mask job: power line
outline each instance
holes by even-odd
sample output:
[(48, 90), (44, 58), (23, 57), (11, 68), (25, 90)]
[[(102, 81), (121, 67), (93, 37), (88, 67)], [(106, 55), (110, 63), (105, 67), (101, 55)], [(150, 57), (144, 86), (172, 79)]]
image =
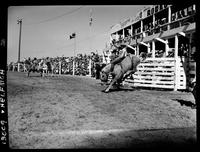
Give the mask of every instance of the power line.
[(32, 25), (39, 24), (47, 22), (54, 20), (55, 20), (64, 16), (70, 15), (71, 14), (81, 9), (83, 6), (80, 6), (80, 7), (72, 10), (63, 14), (59, 15), (55, 17), (50, 18), (39, 22), (28, 24), (24, 24), (27, 25)]

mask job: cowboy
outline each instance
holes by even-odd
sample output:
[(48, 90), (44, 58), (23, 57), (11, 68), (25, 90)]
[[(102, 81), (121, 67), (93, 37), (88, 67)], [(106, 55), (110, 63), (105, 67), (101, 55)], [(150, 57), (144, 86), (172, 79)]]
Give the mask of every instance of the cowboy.
[(113, 57), (110, 63), (111, 65), (111, 70), (110, 68), (111, 74), (113, 72), (115, 64), (119, 63), (125, 58), (127, 54), (126, 45), (123, 44), (119, 46), (117, 46), (114, 44), (113, 44), (115, 48), (112, 50), (112, 54), (120, 53), (119, 54), (119, 56), (113, 59)]
[[(117, 48), (119, 52), (119, 56), (113, 60), (111, 62), (111, 73), (113, 72), (114, 68), (115, 65), (119, 63), (127, 56), (133, 55), (133, 52), (132, 51), (128, 51), (128, 45), (124, 44), (123, 44), (118, 47)], [(136, 61), (136, 65), (133, 66), (133, 71), (132, 71), (133, 73), (137, 71), (137, 66), (140, 62), (141, 61), (145, 60), (146, 58), (146, 53), (142, 52), (140, 55), (140, 59), (139, 57), (140, 60)]]

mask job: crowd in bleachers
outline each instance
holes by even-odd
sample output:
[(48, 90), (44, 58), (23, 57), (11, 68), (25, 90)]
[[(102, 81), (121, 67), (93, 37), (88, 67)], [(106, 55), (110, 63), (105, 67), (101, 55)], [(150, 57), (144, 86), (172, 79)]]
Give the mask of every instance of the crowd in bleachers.
[[(135, 23), (132, 33), (131, 32), (131, 25), (125, 28), (124, 31), (125, 32), (123, 36), (122, 32), (123, 34), (122, 30), (119, 31), (114, 34), (113, 33), (113, 38), (112, 43), (124, 43), (129, 42), (132, 40), (158, 33), (162, 31), (166, 31), (169, 29), (177, 28), (178, 27), (183, 25), (188, 24), (195, 22), (195, 18), (194, 13), (195, 15), (196, 11), (195, 5), (190, 5), (192, 6), (184, 7), (180, 9), (178, 7), (172, 6), (171, 11), (171, 23), (172, 24), (168, 25), (169, 20), (168, 19), (168, 12), (166, 11), (162, 11), (158, 13), (155, 14), (155, 19), (153, 24), (153, 19), (152, 14), (152, 10), (149, 10), (148, 17), (143, 20), (143, 25), (142, 30), (140, 24), (137, 23), (141, 22)], [(155, 11), (154, 9), (153, 12)]]
[[(91, 54), (89, 55), (83, 54), (79, 54), (76, 56), (75, 57), (75, 75), (89, 75), (89, 67), (91, 67), (91, 73), (92, 77), (95, 77), (96, 75), (96, 70), (97, 72), (100, 66), (101, 68), (102, 64), (103, 57), (97, 53), (91, 52)], [(20, 64), (20, 71), (22, 72), (26, 72), (27, 69), (26, 69), (24, 65), (28, 59), (29, 60), (31, 64), (32, 63), (36, 62), (37, 63), (41, 61), (42, 60), (49, 60), (55, 67), (54, 71), (52, 71), (56, 74), (59, 74), (59, 63), (61, 63), (61, 74), (73, 74), (73, 63), (74, 57), (67, 57), (61, 56), (63, 57), (47, 57), (39, 58), (33, 57), (35, 58), (30, 58), (30, 57), (21, 61)], [(10, 71), (18, 71), (18, 64), (14, 62), (10, 62), (7, 66), (7, 70)], [(90, 63), (90, 58), (91, 60), (91, 65), (89, 65)]]

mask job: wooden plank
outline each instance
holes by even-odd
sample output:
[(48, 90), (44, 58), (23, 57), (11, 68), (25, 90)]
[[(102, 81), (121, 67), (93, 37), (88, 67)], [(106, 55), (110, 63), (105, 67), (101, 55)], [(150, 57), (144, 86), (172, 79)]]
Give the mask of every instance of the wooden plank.
[[(156, 80), (154, 79), (161, 81), (174, 81), (174, 77), (134, 77), (134, 80), (145, 80), (143, 81), (148, 80)], [(129, 80), (129, 79), (125, 79), (128, 80)], [(184, 80), (183, 78), (182, 81)], [(130, 79), (130, 80), (131, 80), (132, 79)]]
[(145, 80), (125, 80), (126, 82), (135, 83), (143, 83), (156, 84), (169, 84), (173, 85), (174, 83), (174, 81), (159, 81), (149, 80), (151, 81)]
[(167, 78), (155, 77), (157, 78), (154, 77), (149, 78), (151, 77), (147, 78), (142, 77), (144, 78), (138, 78), (140, 77), (136, 78), (134, 76), (134, 80), (152, 80), (156, 79), (160, 81), (174, 81), (174, 78), (173, 77)]
[(144, 75), (146, 76), (142, 75), (135, 75), (132, 77), (137, 78), (144, 78), (148, 79), (153, 78), (168, 79), (168, 78), (172, 79), (175, 77), (172, 76), (170, 76), (166, 75), (168, 76), (164, 75), (163, 76), (159, 76), (155, 75), (157, 76), (153, 75)]
[(160, 68), (162, 67), (154, 68), (144, 68), (138, 67), (137, 70), (140, 71), (138, 70), (148, 71), (146, 70), (153, 71), (174, 71), (174, 68)]
[(133, 75), (165, 75), (168, 76), (166, 75), (170, 76), (174, 76), (174, 72), (168, 73), (154, 72), (138, 72), (140, 71), (137, 72)]
[(186, 89), (186, 85), (179, 85), (177, 89), (181, 90)]
[(148, 58), (144, 61), (140, 63), (151, 61), (156, 61), (157, 62), (162, 61), (166, 62), (171, 61), (175, 61), (175, 59), (173, 58)]
[(174, 85), (167, 85), (169, 86), (165, 85), (158, 85), (146, 84), (142, 84), (136, 83), (138, 84), (134, 84), (134, 86), (143, 87), (148, 87), (159, 88), (172, 89), (174, 88)]
[(165, 81), (167, 82), (161, 81), (146, 81), (138, 80), (133, 81), (136, 83), (144, 83), (153, 84), (157, 84), (161, 85), (161, 84), (165, 85), (169, 84), (170, 85), (174, 85), (174, 81), (169, 82)]
[(172, 67), (170, 66), (174, 67), (174, 63), (140, 63), (142, 64), (138, 65), (138, 67), (143, 66), (169, 66)]

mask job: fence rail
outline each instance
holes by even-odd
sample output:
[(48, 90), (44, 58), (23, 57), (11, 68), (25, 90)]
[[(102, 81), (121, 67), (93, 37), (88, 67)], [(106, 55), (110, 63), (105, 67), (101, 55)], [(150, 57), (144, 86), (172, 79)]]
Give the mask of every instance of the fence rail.
[[(186, 89), (187, 85), (189, 85), (185, 82), (188, 82), (195, 77), (196, 73), (196, 64), (194, 61), (190, 61), (188, 66), (183, 66), (183, 62), (179, 57), (176, 61), (174, 58), (147, 58), (145, 61), (139, 64), (137, 70), (138, 70), (136, 73), (132, 75), (134, 79), (127, 78), (124, 83), (128, 83), (131, 86), (145, 87), (160, 88), (174, 89), (176, 84), (177, 89), (181, 90), (182, 89)], [(20, 63), (20, 71), (23, 72), (27, 72), (24, 65)], [(12, 70), (17, 70), (17, 63), (13, 66), (16, 67)], [(67, 70), (60, 67), (62, 71)], [(109, 76), (109, 80), (113, 77)], [(189, 79), (185, 79), (189, 76)]]

